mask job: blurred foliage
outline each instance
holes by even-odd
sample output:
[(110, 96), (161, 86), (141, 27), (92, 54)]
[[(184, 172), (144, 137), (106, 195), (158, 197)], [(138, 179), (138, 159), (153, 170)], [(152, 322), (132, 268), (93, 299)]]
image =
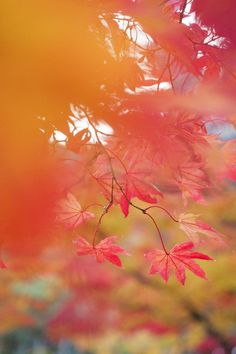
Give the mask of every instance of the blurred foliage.
[[(140, 237), (145, 233), (150, 234), (151, 227), (134, 212), (127, 228), (121, 222), (120, 233), (131, 235), (123, 241), (126, 247), (131, 244), (139, 255), (134, 261), (128, 258), (125, 262), (125, 271), (113, 269), (109, 264), (96, 266), (92, 259), (67, 257), (65, 247), (63, 258), (54, 245), (48, 251), (50, 257), (41, 257), (41, 269), (29, 276), (29, 269), (20, 262), (17, 272), (9, 270), (0, 273), (3, 286), (0, 293), (1, 309), (1, 337), (2, 353), (87, 353), (88, 349), (91, 353), (104, 354), (117, 353), (117, 354), (210, 353), (217, 347), (224, 347), (228, 343), (236, 343), (236, 295), (236, 282), (234, 271), (236, 265), (234, 233), (235, 228), (233, 215), (236, 210), (236, 204), (232, 210), (234, 188), (224, 193), (224, 198), (214, 199), (208, 206), (208, 212), (205, 217), (213, 218), (221, 230), (227, 232), (230, 242), (230, 251), (226, 245), (225, 250), (212, 247), (211, 256), (217, 258), (216, 264), (210, 263), (205, 266), (209, 280), (204, 281), (187, 272), (188, 281), (184, 288), (172, 279), (167, 287), (160, 278), (147, 276), (148, 266), (141, 255), (149, 243), (146, 237)], [(170, 220), (159, 213), (159, 224), (165, 227), (165, 234), (176, 232), (181, 239), (182, 234)], [(108, 222), (112, 224), (119, 214), (118, 210), (114, 210)], [(60, 349), (64, 340), (71, 344), (71, 349)], [(227, 206), (231, 206), (230, 213), (226, 212)]]
[[(52, 225), (52, 207), (67, 187), (75, 182), (78, 171), (68, 165), (66, 171), (44, 152), (50, 149), (48, 141), (55, 127), (68, 135), (67, 119), (70, 103), (89, 105), (98, 117), (102, 117), (124, 135), (140, 133), (146, 125), (147, 106), (157, 114), (159, 109), (175, 111), (176, 107), (203, 114), (215, 111), (219, 117), (225, 112), (235, 125), (235, 96), (230, 80), (219, 87), (213, 79), (213, 85), (199, 86), (195, 97), (184, 100), (174, 94), (163, 93), (155, 105), (150, 101), (138, 101), (130, 94), (136, 109), (141, 108), (143, 115), (127, 117), (121, 122), (113, 118), (114, 107), (127, 99), (123, 91), (135, 92), (136, 87), (145, 84), (140, 68), (135, 61), (129, 59), (120, 60), (119, 53), (126, 52), (127, 38), (122, 42), (118, 26), (113, 24), (114, 36), (117, 40), (112, 51), (104, 31), (101, 42), (94, 34), (99, 26), (98, 17), (105, 7), (109, 13), (127, 5), (126, 1), (43, 1), (38, 2), (10, 0), (1, 2), (1, 32), (0, 37), (2, 45), (1, 74), (5, 96), (1, 104), (2, 128), (1, 145), (1, 192), (0, 241), (3, 246), (2, 256), (8, 267), (0, 271), (0, 354), (222, 354), (228, 354), (236, 344), (236, 259), (235, 255), (236, 201), (235, 185), (231, 183), (212, 187), (211, 192), (206, 192), (206, 204), (188, 204), (189, 212), (203, 215), (205, 220), (227, 235), (227, 243), (225, 247), (210, 242), (209, 253), (217, 261), (204, 264), (209, 280), (204, 281), (187, 272), (188, 281), (184, 289), (172, 278), (167, 287), (158, 276), (147, 276), (149, 266), (143, 258), (143, 253), (156, 245), (155, 230), (136, 210), (131, 210), (128, 222), (115, 206), (103, 223), (99, 235), (100, 239), (110, 231), (121, 236), (122, 245), (137, 256), (124, 259), (125, 270), (115, 269), (109, 264), (98, 265), (91, 257), (76, 257), (72, 241), (78, 234)], [(145, 12), (137, 12), (137, 18), (143, 18), (143, 28), (155, 33), (156, 25), (163, 36), (167, 36), (167, 49), (176, 54), (178, 59), (175, 69), (181, 72), (181, 82), (175, 82), (176, 88), (184, 86), (186, 77), (190, 76), (186, 91), (196, 82), (188, 47), (184, 56), (180, 50), (187, 43), (178, 41), (182, 32), (175, 31), (177, 24), (171, 26), (172, 36), (164, 23), (156, 21), (150, 23), (149, 18), (154, 2), (150, 0)], [(173, 246), (173, 240), (183, 242), (186, 238), (176, 224), (160, 211), (151, 210), (162, 230), (168, 246)], [(176, 189), (168, 191), (163, 177), (163, 187), (171, 195), (162, 203), (166, 208), (178, 214), (183, 211), (183, 206), (176, 197)], [(160, 75), (162, 62), (166, 61), (166, 54), (152, 49), (147, 58), (139, 57), (140, 63), (157, 58), (153, 71)], [(226, 72), (234, 68), (235, 52), (230, 46), (230, 51), (224, 54), (227, 63)], [(222, 70), (219, 59), (216, 66), (204, 68), (203, 72), (210, 72), (220, 77)], [(215, 170), (225, 159), (216, 154), (210, 158)], [(85, 190), (81, 189), (82, 200), (90, 199), (93, 192), (93, 187)], [(89, 223), (80, 227), (81, 234), (90, 234), (93, 226)], [(104, 81), (113, 100), (109, 101), (103, 90)], [(123, 107), (123, 112), (133, 113), (128, 105)], [(44, 134), (39, 130), (40, 124), (45, 124)], [(204, 238), (199, 247), (204, 253)], [(131, 39), (129, 51), (135, 52)], [(172, 5), (180, 2), (182, 9), (183, 1), (171, 1)], [(170, 81), (167, 74), (163, 78), (163, 82)], [(66, 157), (74, 157), (74, 152), (70, 151)], [(102, 110), (110, 104), (108, 112)], [(148, 130), (153, 130), (152, 121)], [(222, 91), (227, 92), (223, 98)]]

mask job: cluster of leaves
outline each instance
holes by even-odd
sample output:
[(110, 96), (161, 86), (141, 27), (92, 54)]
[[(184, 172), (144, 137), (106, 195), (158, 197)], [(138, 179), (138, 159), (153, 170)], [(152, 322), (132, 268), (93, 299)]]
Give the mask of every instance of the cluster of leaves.
[[(72, 107), (72, 114), (67, 122), (69, 127), (65, 133), (64, 146), (58, 147), (57, 139), (53, 140), (61, 158), (71, 160), (71, 164), (79, 176), (72, 188), (68, 187), (67, 192), (73, 192), (87, 203), (83, 209), (70, 193), (64, 201), (65, 208), (60, 210), (57, 219), (73, 229), (94, 215), (87, 211), (90, 207), (101, 205), (100, 192), (108, 201), (98, 219), (91, 244), (82, 237), (75, 241), (78, 255), (94, 254), (98, 262), (109, 261), (121, 267), (121, 262), (116, 253), (127, 254), (122, 248), (113, 244), (113, 238), (107, 237), (96, 245), (96, 239), (99, 234), (103, 217), (112, 210), (113, 205), (119, 205), (124, 216), (128, 217), (130, 206), (138, 210), (153, 222), (159, 237), (162, 248), (146, 253), (147, 259), (152, 261), (150, 274), (159, 273), (167, 282), (170, 270), (175, 270), (177, 279), (184, 285), (186, 267), (200, 277), (205, 278), (205, 273), (192, 259), (197, 258), (209, 261), (211, 258), (199, 252), (188, 251), (200, 243), (203, 235), (222, 245), (225, 237), (195, 215), (184, 211), (175, 217), (163, 204), (168, 205), (168, 199), (173, 193), (186, 210), (189, 200), (202, 203), (224, 185), (227, 178), (233, 179), (236, 159), (235, 142), (222, 142), (219, 137), (210, 133), (209, 125), (220, 119), (223, 123), (233, 119), (226, 107), (227, 97), (223, 97), (220, 108), (213, 102), (227, 81), (234, 86), (233, 68), (229, 68), (228, 56), (233, 54), (232, 46), (212, 29), (201, 24), (194, 13), (198, 6), (198, 2), (176, 1), (159, 2), (125, 1), (116, 8), (116, 2), (112, 2), (112, 10), (101, 3), (103, 10), (96, 28), (98, 39), (104, 40), (109, 58), (118, 68), (117, 81), (105, 78), (101, 85), (100, 98), (92, 107), (82, 103)], [(165, 240), (151, 211), (160, 208), (187, 234), (191, 242), (176, 245), (171, 251), (167, 250)], [(133, 202), (134, 198), (146, 203), (151, 203), (151, 207), (143, 207)], [(84, 198), (80, 190), (89, 190), (94, 198)], [(199, 100), (204, 96), (204, 104), (199, 108)]]
[[(23, 244), (27, 252), (36, 246), (43, 249), (48, 240), (37, 236), (46, 233), (52, 227), (56, 212), (56, 221), (75, 231), (86, 222), (98, 218), (89, 243), (90, 234), (75, 239), (77, 255), (94, 254), (98, 262), (107, 260), (121, 267), (121, 262), (117, 254), (127, 255), (126, 251), (115, 243), (115, 239), (109, 236), (105, 239), (100, 228), (105, 215), (112, 213), (114, 206), (119, 205), (124, 216), (128, 216), (131, 208), (138, 210), (152, 223), (160, 240), (161, 248), (147, 253), (147, 258), (152, 261), (151, 273), (159, 273), (167, 281), (171, 270), (175, 270), (178, 280), (184, 284), (186, 267), (199, 276), (205, 278), (205, 272), (192, 260), (196, 258), (210, 260), (208, 256), (189, 250), (201, 243), (202, 235), (222, 245), (224, 237), (213, 228), (186, 210), (190, 201), (204, 203), (228, 184), (226, 179), (235, 180), (236, 162), (235, 141), (222, 142), (216, 134), (212, 134), (210, 127), (219, 121), (222, 125), (228, 122), (234, 124), (235, 62), (234, 38), (224, 31), (216, 13), (211, 19), (201, 0), (140, 1), (122, 0), (92, 2), (88, 0), (75, 5), (81, 21), (77, 28), (84, 33), (84, 38), (78, 41), (76, 86), (66, 98), (66, 103), (73, 101), (69, 118), (43, 108), (34, 113), (48, 117), (38, 119), (33, 125), (34, 133), (29, 133), (31, 126), (29, 115), (32, 111), (23, 109), (22, 113), (26, 118), (26, 144), (18, 151), (22, 155), (27, 152), (19, 169), (17, 151), (9, 152), (10, 166), (20, 170), (20, 193), (16, 186), (12, 193), (18, 200), (13, 208), (7, 203), (5, 212), (7, 221), (2, 224), (1, 242), (10, 253), (18, 251), (19, 244)], [(190, 242), (176, 245), (169, 252), (165, 239), (152, 213), (153, 209), (163, 211), (190, 237)], [(35, 150), (31, 153), (29, 148), (35, 140), (40, 148), (37, 152), (40, 167), (35, 167)], [(7, 171), (1, 190), (5, 201), (9, 177)], [(180, 206), (176, 211), (168, 208), (173, 194)], [(233, 1), (224, 6), (234, 8)], [(90, 208), (95, 208), (97, 213), (91, 213)], [(53, 72), (54, 61), (49, 66)], [(34, 246), (31, 238), (35, 234)], [(70, 86), (63, 89), (70, 92)], [(80, 22), (75, 18), (73, 24)], [(45, 48), (50, 48), (50, 41)]]
[[(194, 0), (99, 0), (35, 2), (25, 0), (23, 5), (15, 0), (1, 3), (3, 33), (2, 78), (5, 96), (1, 106), (4, 121), (1, 139), (0, 226), (0, 261), (2, 288), (0, 292), (1, 312), (1, 334), (20, 328), (20, 338), (24, 327), (41, 328), (56, 342), (68, 337), (79, 347), (95, 346), (98, 353), (122, 351), (121, 335), (129, 348), (125, 352), (137, 353), (139, 349), (146, 353), (169, 352), (174, 337), (177, 353), (192, 351), (207, 353), (214, 350), (229, 353), (235, 344), (235, 279), (229, 276), (235, 267), (235, 255), (222, 247), (227, 239), (210, 224), (231, 235), (230, 248), (234, 247), (235, 218), (233, 182), (236, 178), (235, 140), (222, 141), (224, 130), (235, 125), (235, 57), (235, 0), (216, 1)], [(209, 259), (208, 252), (216, 251), (217, 267), (206, 261), (203, 270), (196, 262)], [(184, 285), (186, 269), (192, 273), (185, 287), (181, 287), (169, 276), (174, 273), (178, 282)], [(125, 263), (127, 270), (119, 272), (108, 266), (108, 262), (118, 267)], [(206, 272), (212, 282), (199, 282), (197, 276), (206, 279)], [(149, 273), (161, 276), (148, 276), (148, 261), (150, 265)], [(124, 239), (114, 235), (128, 234)], [(170, 283), (163, 286), (161, 278)], [(107, 332), (113, 336), (98, 336)], [(117, 347), (108, 348), (116, 341)]]
[[(145, 217), (137, 226), (137, 218), (131, 219), (132, 228), (130, 232), (136, 257), (127, 259), (126, 271), (116, 272), (105, 264), (97, 265), (95, 252), (88, 246), (91, 256), (78, 257), (72, 254), (70, 240), (65, 245), (62, 235), (56, 237), (55, 243), (47, 250), (47, 254), (39, 254), (31, 259), (31, 267), (24, 266), (22, 260), (12, 265), (15, 271), (8, 270), (1, 273), (2, 282), (7, 285), (1, 289), (0, 300), (5, 302), (1, 310), (2, 322), (0, 332), (5, 333), (17, 327), (22, 335), (24, 326), (42, 329), (51, 340), (60, 343), (62, 338), (72, 341), (76, 347), (86, 349), (96, 353), (113, 353), (117, 345), (117, 352), (137, 353), (141, 347), (146, 353), (161, 353), (165, 351), (208, 353), (218, 348), (231, 351), (235, 344), (235, 278), (228, 276), (235, 267), (235, 255), (221, 250), (218, 254), (218, 267), (206, 266), (211, 282), (202, 282), (192, 275), (184, 288), (179, 286), (173, 279), (166, 287), (157, 277), (146, 276), (145, 261), (138, 255), (143, 253), (142, 243), (148, 251), (150, 247), (149, 237), (144, 238), (138, 230), (146, 227)], [(230, 225), (235, 219), (233, 210), (230, 219), (228, 211), (233, 199), (232, 190), (228, 195), (224, 194), (224, 201), (220, 198), (213, 200), (214, 220), (222, 218)], [(177, 264), (183, 253), (191, 263), (198, 255), (189, 248), (170, 252), (170, 256)], [(172, 222), (163, 215), (158, 220), (161, 228), (165, 226), (166, 233), (171, 233), (173, 228)], [(234, 237), (234, 226), (227, 227), (227, 232)], [(118, 207), (114, 212), (115, 219), (119, 219)], [(85, 223), (80, 225), (80, 229), (89, 230)], [(108, 219), (111, 228), (114, 224)], [(34, 268), (38, 269), (38, 277)]]

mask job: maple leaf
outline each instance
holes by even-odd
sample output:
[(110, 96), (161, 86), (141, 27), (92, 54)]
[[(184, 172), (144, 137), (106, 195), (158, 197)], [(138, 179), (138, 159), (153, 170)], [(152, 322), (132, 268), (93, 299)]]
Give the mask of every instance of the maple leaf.
[[(105, 154), (102, 154), (97, 157), (95, 165), (95, 170), (92, 175), (95, 179), (101, 188), (104, 195), (106, 199), (110, 200), (111, 199), (112, 189), (112, 174), (111, 169), (109, 164), (109, 160)], [(116, 196), (117, 192), (119, 194), (120, 192), (116, 185), (114, 186), (113, 187), (113, 196), (116, 201)]]
[(199, 241), (199, 235), (203, 235), (221, 243), (224, 243), (224, 240), (225, 236), (206, 223), (201, 221), (197, 219), (199, 215), (195, 215), (191, 213), (183, 213), (181, 214), (180, 214), (178, 219), (180, 227), (180, 229), (186, 233), (190, 240), (197, 242)]
[(99, 164), (94, 176), (97, 181), (102, 189), (105, 197), (109, 200), (111, 199), (111, 191), (113, 195), (113, 204), (119, 204), (124, 215), (127, 216), (129, 212), (129, 208), (130, 202), (135, 197), (145, 202), (153, 204), (158, 202), (156, 196), (162, 197), (163, 196), (159, 189), (147, 180), (147, 178), (150, 173), (149, 168), (142, 169), (138, 167), (137, 158), (126, 157), (129, 162), (127, 167), (125, 167), (125, 172), (120, 172), (120, 165), (118, 168), (114, 168), (118, 164), (113, 161), (113, 170), (115, 169), (115, 175), (116, 179), (112, 189), (112, 181), (113, 177), (109, 163), (107, 157), (102, 155), (96, 160)]
[(147, 171), (143, 171), (136, 168), (134, 163), (132, 163), (127, 171), (121, 178), (121, 184), (123, 192), (120, 201), (120, 206), (125, 216), (127, 216), (129, 212), (129, 207), (131, 199), (135, 197), (145, 202), (153, 204), (157, 203), (157, 199), (153, 196), (157, 195), (162, 198), (162, 193), (157, 189), (159, 188), (148, 182), (144, 180), (147, 175)]
[(87, 220), (95, 217), (96, 216), (92, 213), (82, 209), (80, 204), (73, 194), (69, 193), (68, 193), (66, 199), (61, 200), (58, 204), (56, 211), (57, 214), (56, 219), (57, 222), (65, 224), (69, 229), (74, 229), (76, 228), (83, 223), (87, 221)]
[(119, 267), (123, 266), (122, 265), (121, 261), (117, 254), (129, 255), (129, 254), (126, 250), (119, 246), (115, 244), (117, 237), (115, 236), (109, 236), (111, 237), (107, 237), (94, 246), (89, 243), (85, 238), (81, 237), (74, 241), (77, 247), (77, 255), (80, 256), (91, 254), (94, 254), (98, 263), (102, 263), (106, 260), (115, 265)]
[(170, 271), (175, 271), (175, 274), (178, 281), (184, 286), (186, 278), (185, 271), (186, 268), (192, 272), (199, 277), (207, 279), (205, 272), (203, 270), (193, 259), (211, 260), (213, 259), (203, 253), (195, 252), (190, 251), (194, 248), (194, 243), (190, 242), (180, 244), (176, 245), (167, 253), (163, 250), (158, 249), (149, 251), (144, 255), (148, 260), (152, 262), (149, 274), (154, 274), (159, 273), (162, 278), (167, 282), (169, 278)]
[(202, 190), (209, 187), (209, 183), (208, 178), (205, 172), (201, 163), (195, 162), (189, 162), (179, 167), (178, 175), (177, 176), (176, 181), (179, 188), (182, 192), (182, 197), (185, 205), (187, 204), (188, 198), (190, 198), (197, 202), (202, 203), (204, 200), (202, 193)]

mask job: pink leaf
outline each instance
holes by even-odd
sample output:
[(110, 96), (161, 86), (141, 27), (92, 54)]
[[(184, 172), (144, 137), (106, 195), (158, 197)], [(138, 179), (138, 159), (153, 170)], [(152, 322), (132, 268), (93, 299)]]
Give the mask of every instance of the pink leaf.
[(94, 246), (88, 243), (89, 242), (82, 237), (80, 237), (73, 242), (76, 244), (77, 250), (77, 255), (81, 256), (84, 255), (91, 254), (95, 255), (96, 259), (98, 263), (102, 263), (106, 260), (115, 265), (119, 267), (123, 266), (122, 265), (121, 261), (117, 254), (129, 255), (129, 254), (126, 250), (119, 246), (115, 244), (117, 237), (115, 236), (111, 236), (104, 239)]
[(68, 192), (67, 198), (60, 201), (56, 209), (57, 216), (56, 217), (56, 221), (63, 224), (68, 228), (70, 229), (74, 229), (88, 220), (95, 217), (94, 214), (82, 209), (81, 206), (73, 194), (69, 193)]
[(224, 240), (225, 236), (207, 224), (197, 219), (198, 215), (196, 215), (189, 213), (184, 213), (179, 216), (178, 220), (180, 225), (180, 229), (186, 233), (190, 240), (197, 242), (199, 241), (199, 235), (202, 235), (210, 238), (220, 243), (224, 243)]

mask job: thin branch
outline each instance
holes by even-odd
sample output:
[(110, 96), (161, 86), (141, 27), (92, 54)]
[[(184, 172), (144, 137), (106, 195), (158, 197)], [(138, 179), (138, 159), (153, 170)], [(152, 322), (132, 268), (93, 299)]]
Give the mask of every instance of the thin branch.
[(184, 15), (185, 10), (188, 2), (189, 1), (185, 0), (180, 14), (179, 23), (182, 23)]

